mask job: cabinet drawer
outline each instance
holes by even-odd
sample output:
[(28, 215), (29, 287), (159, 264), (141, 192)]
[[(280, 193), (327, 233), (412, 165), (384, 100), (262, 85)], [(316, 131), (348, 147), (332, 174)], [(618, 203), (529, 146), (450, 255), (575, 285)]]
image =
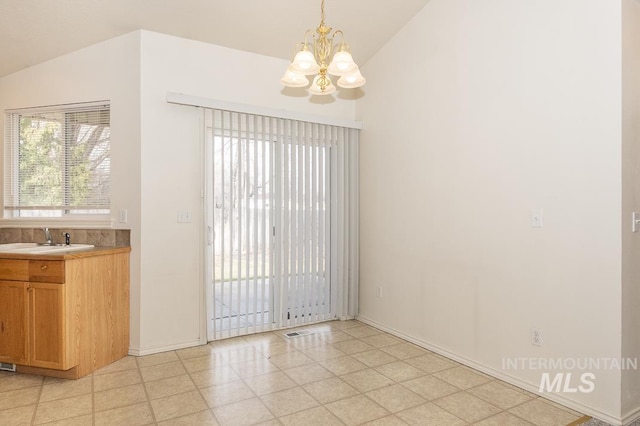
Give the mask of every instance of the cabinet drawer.
[(65, 274), (64, 261), (47, 261), (29, 260), (29, 281), (36, 282), (63, 283), (65, 282)]
[(29, 277), (29, 260), (0, 259), (0, 280), (21, 281), (27, 281)]

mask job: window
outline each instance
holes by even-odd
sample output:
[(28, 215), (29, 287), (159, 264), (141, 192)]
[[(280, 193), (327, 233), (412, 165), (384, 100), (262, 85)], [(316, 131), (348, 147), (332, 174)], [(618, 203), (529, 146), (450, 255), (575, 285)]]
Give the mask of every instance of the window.
[(108, 102), (100, 102), (5, 111), (5, 157), (4, 218), (76, 217), (83, 215), (110, 215), (110, 107)]

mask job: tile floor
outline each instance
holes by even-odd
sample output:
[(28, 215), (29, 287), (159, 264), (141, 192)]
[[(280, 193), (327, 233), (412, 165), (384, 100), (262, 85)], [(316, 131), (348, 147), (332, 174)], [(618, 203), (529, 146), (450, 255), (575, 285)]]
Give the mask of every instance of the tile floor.
[(80, 380), (70, 381), (4, 372), (0, 372), (0, 425), (152, 425), (343, 425), (509, 425), (564, 426), (581, 418), (581, 414), (490, 377), (356, 321), (334, 322), (305, 327), (315, 333), (289, 340), (276, 332), (225, 340), (198, 347), (141, 357), (127, 357)]

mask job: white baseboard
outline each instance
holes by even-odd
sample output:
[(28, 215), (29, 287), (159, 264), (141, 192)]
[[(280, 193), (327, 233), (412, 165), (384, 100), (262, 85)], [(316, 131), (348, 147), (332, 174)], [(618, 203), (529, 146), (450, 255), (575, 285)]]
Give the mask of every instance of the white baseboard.
[(623, 417), (623, 425), (627, 425), (631, 423), (636, 420), (640, 419), (640, 407), (638, 407), (633, 410)]
[(157, 346), (141, 348), (130, 348), (128, 354), (134, 356), (142, 356), (175, 350), (187, 348), (202, 345), (207, 343), (206, 341), (202, 342), (199, 338), (198, 340), (163, 346)]
[(506, 374), (502, 370), (497, 370), (492, 367), (482, 364), (439, 347), (384, 325), (374, 320), (359, 315), (356, 319), (364, 323), (406, 340), (430, 351), (434, 352), (482, 372), (491, 376), (538, 395), (579, 412), (609, 423), (615, 426), (621, 426), (629, 423), (640, 415), (640, 408), (624, 418), (624, 420), (588, 406), (576, 401), (557, 394), (548, 393), (542, 394), (538, 391), (538, 386), (534, 384), (526, 382), (516, 377)]

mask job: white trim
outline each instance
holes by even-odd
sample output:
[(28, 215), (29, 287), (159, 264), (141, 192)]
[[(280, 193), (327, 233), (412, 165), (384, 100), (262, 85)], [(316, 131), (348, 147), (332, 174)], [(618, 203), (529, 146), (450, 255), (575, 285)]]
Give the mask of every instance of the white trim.
[(129, 348), (128, 355), (137, 356), (142, 356), (175, 350), (183, 349), (193, 347), (204, 345), (201, 340), (197, 339), (191, 341), (169, 345), (163, 346), (159, 346), (140, 348)]
[(639, 407), (629, 412), (625, 417), (624, 415), (622, 424), (627, 425), (631, 424), (634, 421), (640, 419), (640, 407)]
[[(384, 325), (374, 320), (358, 315), (357, 320), (405, 340), (423, 348), (436, 353), (508, 383), (567, 407), (579, 412), (607, 422), (617, 426), (623, 425), (622, 419), (613, 416), (558, 394), (550, 393), (541, 394), (538, 390), (538, 386), (524, 381), (516, 377), (506, 374), (502, 371), (494, 368), (474, 361), (404, 333)], [(631, 418), (630, 414), (627, 418)]]
[(229, 102), (213, 99), (173, 92), (168, 92), (166, 98), (167, 103), (196, 107), (200, 107), (223, 110), (257, 115), (295, 120), (300, 121), (317, 123), (354, 129), (363, 129), (363, 123), (359, 121), (315, 115), (293, 111), (281, 110), (250, 105)]

